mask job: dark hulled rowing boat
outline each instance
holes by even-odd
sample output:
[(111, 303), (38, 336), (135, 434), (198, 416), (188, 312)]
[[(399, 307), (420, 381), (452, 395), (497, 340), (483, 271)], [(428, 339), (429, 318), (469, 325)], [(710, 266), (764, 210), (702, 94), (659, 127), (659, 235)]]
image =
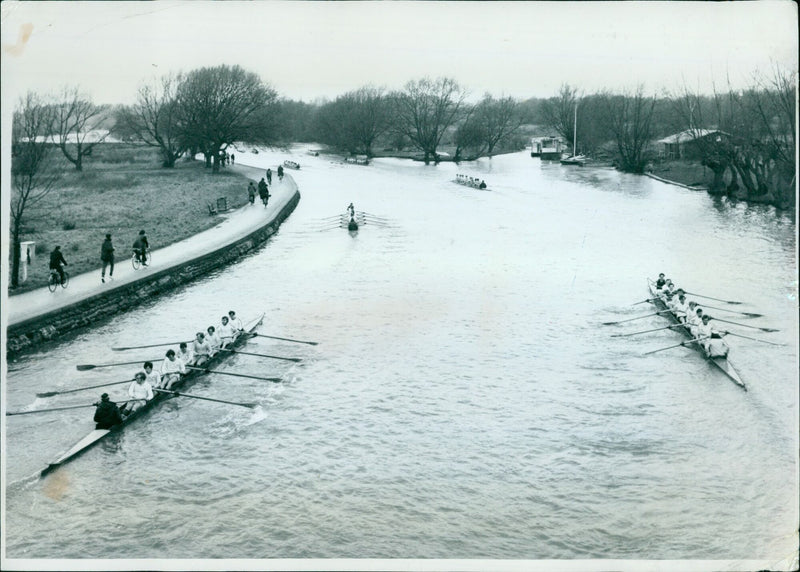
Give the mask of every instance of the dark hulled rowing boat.
[[(45, 475), (80, 455), (93, 446), (111, 434), (119, 432), (163, 401), (174, 397), (166, 393), (155, 392), (154, 398), (128, 416), (124, 418), (123, 422), (109, 429), (96, 429), (92, 431), (68, 450), (62, 454), (41, 471), (41, 477)], [(205, 364), (202, 369), (191, 370), (178, 381), (174, 383), (171, 389), (175, 391), (188, 388), (198, 378), (208, 372), (211, 367), (220, 363), (227, 357), (234, 354), (230, 352), (219, 352)], [(263, 314), (245, 326), (245, 332), (236, 339), (230, 347), (235, 348), (242, 345), (253, 336), (247, 335), (253, 333), (263, 320), (265, 314)]]
[[(710, 356), (699, 342), (692, 342), (691, 346), (699, 352), (709, 362), (714, 365), (719, 369), (732, 381), (747, 392), (746, 386), (738, 372), (727, 357), (715, 356)], [(654, 284), (648, 277), (648, 288), (651, 295), (651, 300), (659, 311), (665, 311), (661, 315), (665, 316), (674, 323), (681, 324), (680, 320), (674, 313), (670, 311), (666, 304), (658, 295)], [(671, 329), (682, 333), (689, 338), (694, 339), (688, 327), (682, 326)]]

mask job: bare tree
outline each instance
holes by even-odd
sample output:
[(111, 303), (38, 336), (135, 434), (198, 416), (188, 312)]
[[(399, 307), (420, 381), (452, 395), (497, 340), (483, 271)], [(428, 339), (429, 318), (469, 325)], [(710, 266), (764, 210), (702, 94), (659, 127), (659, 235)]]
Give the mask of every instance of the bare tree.
[(82, 171), (84, 158), (90, 155), (95, 145), (104, 140), (109, 135), (108, 131), (100, 137), (96, 136), (105, 119), (103, 108), (92, 103), (88, 96), (82, 95), (77, 87), (64, 88), (61, 99), (55, 106), (55, 115), (53, 140), (59, 147), (67, 160), (74, 165), (77, 171)]
[(25, 216), (46, 197), (61, 176), (61, 170), (51, 168), (51, 153), (54, 149), (48, 138), (55, 118), (54, 107), (45, 102), (38, 96), (30, 92), (19, 101), (13, 117), (12, 136), (12, 191), (10, 203), (12, 255), (11, 287), (16, 288), (19, 282), (20, 256), (20, 242)]
[(181, 80), (181, 76), (166, 75), (161, 79), (159, 84), (145, 85), (139, 88), (137, 102), (132, 106), (124, 109), (120, 115), (120, 119), (136, 138), (149, 146), (158, 148), (161, 154), (163, 167), (173, 168), (175, 163), (183, 154), (185, 150), (182, 139), (182, 130), (175, 95), (176, 89)]
[(423, 152), (425, 162), (428, 164), (432, 158), (437, 159), (437, 149), (446, 130), (455, 123), (464, 103), (466, 93), (455, 80), (448, 78), (440, 78), (433, 80), (426, 78), (407, 83), (403, 91), (395, 94), (395, 121), (394, 128), (408, 138), (413, 146)]
[(202, 68), (188, 73), (178, 87), (176, 95), (180, 119), (187, 147), (198, 149), (206, 155), (207, 162), (213, 159), (213, 172), (219, 172), (219, 153), (237, 141), (255, 143), (268, 142), (275, 135), (270, 130), (270, 121), (273, 117), (268, 110), (277, 106), (277, 92), (262, 82), (259, 76), (238, 66), (221, 65), (211, 68)]
[(642, 173), (649, 159), (648, 150), (652, 137), (652, 122), (656, 100), (655, 96), (645, 96), (644, 89), (640, 84), (632, 94), (610, 95), (607, 99), (607, 115), (610, 129), (616, 144), (620, 168), (625, 172)]
[(459, 148), (474, 149), (473, 159), (485, 155), (492, 156), (497, 146), (507, 141), (522, 124), (522, 117), (516, 101), (510, 97), (496, 99), (489, 94), (485, 94), (483, 98), (470, 112), (459, 127), (456, 136), (456, 141)]
[(554, 130), (561, 137), (568, 142), (569, 147), (573, 145), (574, 131), (574, 121), (575, 107), (578, 102), (578, 90), (565, 83), (561, 87), (557, 96), (548, 99), (542, 102), (540, 106), (540, 113), (545, 125)]
[(317, 116), (317, 129), (322, 141), (354, 154), (363, 153), (369, 157), (373, 157), (373, 144), (389, 127), (389, 108), (383, 89), (367, 86), (340, 96), (334, 101), (326, 104), (321, 107)]

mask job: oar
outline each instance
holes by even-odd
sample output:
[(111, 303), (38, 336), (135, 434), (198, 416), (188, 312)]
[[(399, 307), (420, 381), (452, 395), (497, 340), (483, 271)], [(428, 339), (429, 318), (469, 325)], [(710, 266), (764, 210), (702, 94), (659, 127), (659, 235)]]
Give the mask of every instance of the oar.
[(724, 302), (730, 304), (739, 305), (743, 302), (729, 300), (725, 300), (711, 297), (692, 292), (686, 291), (684, 289), (684, 293), (699, 297)]
[(156, 358), (152, 359), (145, 359), (129, 362), (124, 362), (104, 364), (87, 364), (77, 365), (76, 368), (78, 371), (82, 371), (91, 370), (96, 368), (120, 366), (126, 365), (143, 364), (147, 361), (154, 362), (162, 358)]
[(780, 331), (779, 329), (769, 328), (757, 327), (726, 320), (721, 319), (719, 318), (713, 317), (709, 318), (720, 322), (728, 323), (739, 326), (744, 327), (760, 330), (766, 332), (776, 332)]
[(669, 311), (671, 310), (661, 310), (663, 311), (656, 312), (646, 315), (624, 320), (608, 322), (603, 322), (603, 325), (613, 325), (617, 324), (636, 320), (641, 319), (652, 316), (658, 315)]
[(238, 354), (255, 356), (260, 357), (290, 361), (299, 362), (303, 360), (300, 358), (293, 358), (285, 357), (263, 354), (248, 352), (225, 348), (221, 348), (221, 351), (224, 351)]
[(633, 304), (631, 305), (633, 306), (638, 305), (644, 303), (651, 302), (654, 300), (652, 299), (647, 299), (640, 301)]
[[(6, 416), (19, 415), (24, 415), (38, 413), (66, 410), (82, 408), (95, 407), (99, 404), (96, 401), (95, 403), (82, 405), (68, 406), (61, 407), (36, 410), (13, 412), (6, 412)], [(114, 402), (117, 403), (126, 403), (133, 400), (126, 400), (128, 401)]]
[(96, 385), (79, 388), (75, 389), (59, 391), (55, 391), (39, 393), (36, 394), (37, 397), (50, 397), (63, 394), (76, 392), (103, 387), (122, 384), (132, 382), (134, 379), (128, 379), (123, 381), (119, 381)]
[(762, 317), (763, 315), (758, 313), (754, 313), (737, 311), (718, 307), (710, 306), (712, 305), (703, 304), (703, 307), (718, 310), (734, 313), (741, 314), (747, 317), (755, 318), (756, 317)]
[(702, 340), (708, 338), (706, 337), (695, 338), (690, 340), (687, 340), (678, 344), (673, 345), (666, 347), (646, 352), (641, 355), (647, 355), (681, 346), (685, 346), (688, 344)]
[(728, 331), (725, 331), (726, 334), (735, 336), (747, 339), (756, 341), (767, 344), (778, 346), (784, 346), (787, 344), (781, 343), (777, 343), (769, 341), (751, 337), (743, 335)]
[(300, 340), (274, 336), (266, 335), (262, 334), (254, 333), (250, 335), (254, 337), (261, 337), (286, 341), (311, 345), (318, 345), (318, 342), (308, 341), (304, 341)]
[(240, 406), (250, 408), (256, 407), (257, 403), (247, 403), (235, 402), (211, 398), (204, 397), (186, 393), (182, 393), (175, 391), (160, 389), (157, 388), (153, 390), (161, 393), (165, 393), (170, 394), (176, 396), (181, 396), (196, 399), (217, 402), (227, 404)]
[(172, 345), (178, 345), (181, 343), (188, 343), (193, 340), (180, 340), (182, 341), (167, 342), (158, 344), (144, 345), (140, 346), (122, 347), (111, 347), (112, 351), (125, 351), (135, 349), (142, 349), (156, 347), (160, 347)]
[(212, 370), (207, 368), (191, 366), (186, 366), (187, 369), (202, 371), (208, 373), (213, 373), (221, 375), (225, 375), (248, 378), (260, 380), (265, 381), (278, 382), (282, 381), (282, 378), (276, 377), (262, 377), (236, 373), (224, 372), (216, 370)]
[(626, 337), (646, 333), (668, 329), (676, 327), (682, 326), (682, 324), (671, 324), (671, 325), (659, 328), (636, 332), (623, 334), (614, 334), (609, 337)]

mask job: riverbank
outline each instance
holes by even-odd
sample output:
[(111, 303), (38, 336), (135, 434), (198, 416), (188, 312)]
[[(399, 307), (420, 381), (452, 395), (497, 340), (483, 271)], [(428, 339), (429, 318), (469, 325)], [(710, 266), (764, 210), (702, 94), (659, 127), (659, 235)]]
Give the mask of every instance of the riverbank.
[(106, 233), (112, 234), (117, 264), (127, 264), (133, 242), (141, 229), (146, 230), (151, 246), (157, 249), (173, 244), (217, 225), (223, 220), (220, 215), (210, 216), (207, 204), (216, 204), (217, 198), (224, 198), (229, 208), (236, 208), (246, 204), (248, 179), (240, 173), (226, 168), (213, 176), (201, 161), (180, 159), (172, 169), (160, 167), (156, 149), (128, 144), (107, 143), (96, 146), (83, 171), (67, 171), (54, 189), (42, 201), (41, 206), (26, 216), (22, 240), (35, 242), (35, 256), (29, 269), (27, 281), (8, 291), (10, 297), (47, 285), (49, 274), (49, 254), (56, 245), (60, 245), (72, 276), (97, 269), (99, 283), (100, 247)]
[[(299, 203), (300, 198), (299, 189), (291, 176), (287, 175), (281, 182), (273, 180), (272, 195), (268, 208), (260, 204), (248, 205), (224, 216), (223, 222), (212, 228), (164, 248), (153, 251), (152, 264), (135, 272), (127, 260), (115, 271), (114, 282), (100, 283), (97, 269), (71, 278), (69, 288), (51, 293), (44, 287), (12, 298), (7, 309), (8, 321), (6, 350), (8, 357), (37, 347), (46, 342), (119, 314), (168, 291), (206, 276), (215, 269), (225, 266), (254, 251), (270, 238)], [(237, 165), (231, 169), (243, 177), (257, 181), (262, 175), (262, 169)]]

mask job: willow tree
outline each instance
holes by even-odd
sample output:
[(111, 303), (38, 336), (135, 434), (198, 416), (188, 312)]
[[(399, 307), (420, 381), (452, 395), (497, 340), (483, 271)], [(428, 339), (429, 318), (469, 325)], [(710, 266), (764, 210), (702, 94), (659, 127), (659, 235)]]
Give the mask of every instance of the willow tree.
[(620, 169), (625, 172), (640, 173), (644, 172), (645, 167), (650, 158), (649, 154), (653, 131), (653, 118), (656, 102), (656, 97), (645, 95), (643, 86), (639, 85), (633, 93), (625, 93), (618, 95), (609, 95), (606, 100), (607, 118), (610, 131), (616, 145)]
[(213, 162), (213, 172), (219, 172), (219, 153), (237, 141), (257, 144), (270, 141), (274, 134), (270, 131), (272, 115), (269, 111), (277, 106), (277, 92), (262, 82), (259, 76), (238, 66), (221, 66), (197, 69), (188, 73), (178, 87), (176, 93), (178, 115), (187, 147), (198, 149), (205, 154), (207, 163)]
[(437, 159), (437, 149), (444, 134), (458, 119), (466, 97), (466, 92), (455, 80), (448, 78), (439, 78), (435, 80), (425, 79), (407, 82), (403, 91), (395, 94), (393, 98), (395, 115), (394, 130), (407, 137), (412, 146), (422, 151), (426, 165), (432, 158)]

